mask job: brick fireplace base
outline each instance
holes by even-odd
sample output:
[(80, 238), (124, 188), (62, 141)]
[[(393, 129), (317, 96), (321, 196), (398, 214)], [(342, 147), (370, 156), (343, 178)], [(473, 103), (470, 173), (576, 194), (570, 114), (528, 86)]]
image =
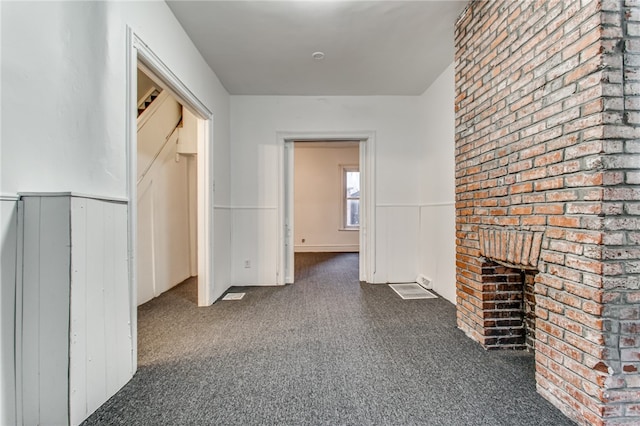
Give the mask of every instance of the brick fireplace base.
[(543, 232), (492, 226), (480, 227), (479, 235), (481, 274), (481, 282), (480, 293), (476, 296), (482, 300), (481, 315), (482, 324), (483, 346), (488, 349), (534, 349), (535, 333), (535, 276), (538, 272), (537, 268), (543, 237)]
[(534, 349), (536, 315), (535, 280), (543, 239), (543, 232), (493, 226), (482, 226), (477, 232), (479, 249), (476, 256), (458, 253), (458, 317), (460, 327), (477, 340), (487, 349)]

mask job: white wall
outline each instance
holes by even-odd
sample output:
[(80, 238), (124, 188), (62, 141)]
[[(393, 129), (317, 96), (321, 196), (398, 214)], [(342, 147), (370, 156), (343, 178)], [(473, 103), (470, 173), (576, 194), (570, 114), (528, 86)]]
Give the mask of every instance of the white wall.
[[(35, 191), (72, 191), (112, 197), (125, 197), (127, 160), (125, 108), (127, 100), (126, 75), (126, 37), (128, 25), (214, 114), (214, 169), (215, 185), (214, 204), (223, 206), (230, 204), (229, 145), (229, 96), (164, 2), (2, 2), (1, 26), (2, 108), (3, 121), (1, 143), (0, 191), (5, 194)], [(215, 254), (229, 252), (229, 213), (215, 211)], [(229, 282), (229, 258), (215, 256), (215, 298), (223, 293)]]
[[(232, 277), (234, 285), (272, 285), (276, 283), (279, 246), (277, 239), (279, 190), (278, 182), (282, 164), (282, 154), (275, 135), (280, 131), (299, 132), (350, 132), (375, 131), (376, 157), (376, 211), (375, 282), (401, 282), (414, 281), (418, 271), (418, 252), (421, 191), (417, 183), (422, 176), (423, 134), (422, 98), (418, 97), (321, 97), (231, 96), (231, 119), (232, 142), (231, 147), (233, 226)], [(244, 260), (251, 260), (252, 268), (244, 268)]]
[(455, 136), (454, 87), (454, 67), (452, 63), (422, 95), (420, 109), (423, 120), (425, 139), (423, 146), (421, 180), (420, 238), (419, 272), (432, 279), (434, 290), (451, 302), (455, 304), (455, 169), (454, 158)]
[[(230, 198), (229, 95), (203, 59), (166, 4), (161, 2), (0, 2), (1, 108), (2, 124), (0, 138), (0, 194), (14, 195), (20, 192), (55, 192), (59, 191), (92, 194), (108, 198), (124, 198), (127, 194), (127, 126), (125, 112), (128, 96), (126, 83), (127, 63), (127, 27), (131, 28), (214, 115), (214, 144), (213, 148), (215, 188), (213, 202), (222, 208), (214, 211), (214, 298), (220, 296), (230, 285)], [(1, 245), (11, 249), (12, 241), (3, 232)], [(117, 238), (126, 237), (126, 228), (114, 230)]]
[[(271, 285), (277, 283), (278, 243), (276, 230), (278, 226), (278, 177), (282, 165), (281, 152), (277, 144), (276, 133), (280, 131), (297, 132), (327, 132), (374, 131), (376, 139), (376, 233), (374, 282), (406, 282), (414, 280), (419, 273), (432, 279), (435, 291), (455, 304), (454, 111), (454, 69), (452, 63), (423, 95), (414, 97), (315, 97), (231, 96), (233, 241), (232, 252), (232, 278), (235, 285)], [(244, 268), (246, 260), (250, 260), (251, 268)]]
[(319, 143), (301, 142), (295, 143), (294, 152), (294, 246), (296, 252), (351, 252), (359, 250), (359, 230), (344, 230), (342, 197), (344, 196), (342, 166), (359, 166), (359, 143), (343, 143), (337, 142)]
[[(143, 122), (140, 115), (138, 135), (139, 164), (144, 157), (141, 147), (147, 147), (148, 163), (139, 168), (138, 199), (138, 278), (137, 305), (144, 303), (179, 284), (192, 275), (191, 263), (197, 252), (191, 248), (191, 225), (196, 219), (191, 217), (190, 212), (195, 211), (197, 203), (197, 195), (190, 193), (190, 177), (195, 176), (196, 161), (189, 161), (189, 158), (178, 154), (178, 131), (176, 126), (180, 120), (182, 108), (171, 95), (166, 101), (158, 105), (157, 109), (144, 111), (153, 115)], [(155, 101), (162, 101), (160, 97)]]

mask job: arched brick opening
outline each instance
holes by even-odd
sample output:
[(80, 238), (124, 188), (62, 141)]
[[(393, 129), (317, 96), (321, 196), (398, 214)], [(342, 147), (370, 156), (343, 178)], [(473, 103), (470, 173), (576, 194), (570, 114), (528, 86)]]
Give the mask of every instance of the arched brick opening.
[(538, 271), (521, 269), (514, 265), (508, 265), (485, 259), (482, 264), (482, 274), (483, 290), (482, 299), (483, 325), (485, 338), (484, 345), (486, 349), (526, 349), (531, 351), (535, 350), (535, 329), (536, 325), (535, 312), (535, 276)]
[[(496, 226), (481, 226), (474, 235), (478, 235), (479, 251), (477, 259), (466, 259), (478, 263), (477, 274), (467, 274), (475, 269), (468, 264), (460, 262), (458, 266), (464, 267), (467, 271), (459, 270), (459, 299), (462, 303), (463, 309), (474, 312), (468, 318), (476, 322), (472, 327), (481, 337), (480, 341), (486, 349), (534, 349), (536, 320), (535, 301), (535, 280), (544, 233)], [(464, 322), (461, 328), (465, 329)]]

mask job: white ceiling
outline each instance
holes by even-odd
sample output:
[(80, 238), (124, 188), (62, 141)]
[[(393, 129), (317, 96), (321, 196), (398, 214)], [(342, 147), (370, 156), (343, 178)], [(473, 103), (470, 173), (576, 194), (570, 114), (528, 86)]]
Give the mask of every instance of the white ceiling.
[[(320, 1), (307, 0), (286, 1), (167, 1), (168, 5), (229, 93), (233, 95), (420, 95), (454, 59), (453, 34), (455, 21), (466, 5), (467, 0), (429, 1)], [(324, 61), (313, 60), (312, 53), (320, 50), (326, 54)]]

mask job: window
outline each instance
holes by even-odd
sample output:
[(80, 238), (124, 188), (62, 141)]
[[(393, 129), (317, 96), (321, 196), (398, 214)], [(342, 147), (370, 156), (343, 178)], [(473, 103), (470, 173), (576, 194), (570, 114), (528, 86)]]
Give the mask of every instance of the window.
[(343, 221), (345, 229), (356, 229), (359, 227), (360, 186), (360, 176), (358, 166), (343, 166), (342, 171), (343, 169)]

